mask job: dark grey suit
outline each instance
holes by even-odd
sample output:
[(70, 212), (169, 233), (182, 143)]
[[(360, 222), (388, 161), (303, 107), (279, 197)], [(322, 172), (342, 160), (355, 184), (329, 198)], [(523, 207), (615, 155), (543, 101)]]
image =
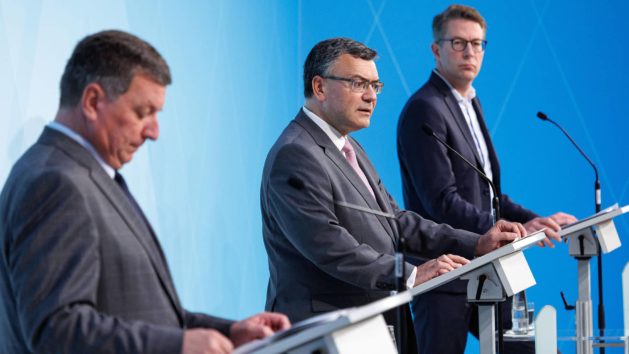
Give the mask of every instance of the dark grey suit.
[[(358, 162), (365, 174), (375, 194), (374, 198), (338, 149), (320, 128), (301, 111), (283, 132), (268, 154), (262, 178), (261, 195), (264, 240), (269, 260), (270, 277), (267, 294), (266, 309), (286, 313), (293, 322), (324, 312), (361, 305), (386, 297), (394, 286), (394, 252), (397, 241), (395, 223), (387, 219), (349, 209), (335, 204), (341, 201), (396, 214), (402, 231), (408, 239), (408, 249), (430, 259), (449, 252), (472, 258), (478, 235), (429, 221), (412, 212), (401, 211), (387, 191), (365, 153), (355, 140), (350, 140), (356, 152)], [(409, 277), (413, 267), (405, 264), (405, 278)]]
[(58, 131), (46, 127), (38, 141), (15, 164), (0, 196), (0, 353), (178, 353), (181, 349), (184, 327), (213, 327), (227, 334), (231, 321), (185, 311), (181, 306), (161, 248), (151, 229), (118, 186), (84, 147)]
[[(425, 134), (422, 129), (423, 124), (428, 124), (436, 134), (478, 167), (482, 171), (483, 167), (470, 130), (457, 101), (447, 84), (433, 72), (428, 82), (410, 97), (400, 115), (397, 144), (402, 178), (405, 206), (429, 219), (477, 233), (485, 233), (492, 225), (489, 185), (469, 166), (457, 156), (448, 151), (433, 138)], [(435, 353), (439, 352), (462, 353), (465, 346), (468, 324), (472, 325), (472, 332), (476, 331), (476, 322), (467, 304), (465, 296), (467, 283), (463, 281), (454, 281), (427, 294), (415, 298), (413, 302), (414, 320), (422, 353)], [(499, 162), (486, 126), (478, 99), (474, 98), (472, 102), (487, 148), (492, 168), (493, 180), (500, 196), (501, 217), (510, 221), (527, 222), (538, 215), (515, 203), (505, 194), (501, 193)], [(508, 303), (505, 307), (506, 325), (510, 325), (510, 311)]]

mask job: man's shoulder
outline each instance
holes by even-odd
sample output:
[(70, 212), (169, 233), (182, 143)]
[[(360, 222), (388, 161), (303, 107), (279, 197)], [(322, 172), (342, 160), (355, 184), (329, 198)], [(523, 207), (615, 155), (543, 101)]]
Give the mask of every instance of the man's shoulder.
[(425, 83), (409, 98), (408, 103), (423, 104), (434, 104), (438, 101), (442, 102), (445, 96), (444, 92), (437, 87), (431, 80), (429, 80)]
[(54, 186), (59, 186), (67, 184), (77, 184), (80, 179), (85, 178), (89, 176), (89, 169), (64, 151), (53, 145), (44, 144), (37, 142), (27, 149), (25, 153), (15, 162), (8, 177), (3, 190), (12, 189), (26, 189), (28, 193)]
[(310, 132), (295, 120), (292, 120), (285, 128), (270, 149), (267, 155), (266, 162), (266, 169), (271, 168), (278, 163), (282, 163), (286, 160), (290, 160), (292, 164), (303, 162), (304, 156), (313, 156), (317, 150), (321, 150)]

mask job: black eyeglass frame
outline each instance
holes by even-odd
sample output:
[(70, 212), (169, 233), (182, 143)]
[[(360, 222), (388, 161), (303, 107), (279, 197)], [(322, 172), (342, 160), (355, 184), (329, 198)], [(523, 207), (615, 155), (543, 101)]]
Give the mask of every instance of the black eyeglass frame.
[[(485, 51), (487, 44), (487, 40), (481, 39), (466, 40), (458, 37), (452, 38), (443, 38), (436, 41), (437, 43), (446, 41), (451, 43), (451, 48), (455, 51), (462, 52), (466, 50), (468, 44), (472, 44), (472, 48), (475, 53), (481, 53)], [(455, 46), (455, 41), (459, 41), (464, 44), (462, 48)], [(473, 44), (476, 42), (480, 42), (480, 50)]]

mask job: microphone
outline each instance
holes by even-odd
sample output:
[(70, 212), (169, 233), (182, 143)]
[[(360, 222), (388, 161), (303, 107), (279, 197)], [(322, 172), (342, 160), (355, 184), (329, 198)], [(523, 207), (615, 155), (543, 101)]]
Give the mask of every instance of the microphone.
[(500, 219), (500, 197), (494, 184), (492, 180), (482, 171), (478, 168), (455, 149), (448, 144), (441, 138), (435, 134), (433, 130), (428, 124), (425, 123), (421, 126), (426, 135), (433, 137), (437, 141), (447, 148), (447, 149), (455, 154), (474, 170), (475, 170), (480, 177), (487, 182), (488, 182), (493, 192), (494, 196), (492, 200), (493, 214), (493, 225)]
[[(492, 200), (493, 225), (500, 219), (500, 197), (492, 180), (487, 175), (468, 160), (460, 153), (435, 134), (433, 129), (428, 124), (423, 123), (422, 128), (426, 135), (430, 136), (447, 148), (447, 149), (455, 154), (474, 170), (476, 171), (479, 176), (489, 184), (493, 192), (494, 196)], [(503, 332), (502, 311), (502, 307), (496, 302), (496, 309), (498, 320), (498, 341), (499, 353), (503, 353)], [(526, 309), (526, 300), (524, 300), (525, 306)]]
[[(550, 122), (563, 132), (564, 134), (593, 168), (595, 175), (595, 183), (594, 187), (595, 191), (595, 209), (596, 213), (601, 212), (601, 189), (598, 171), (596, 166), (569, 134), (557, 123), (551, 119), (545, 114), (542, 112), (538, 112), (537, 117), (544, 121)], [(605, 326), (605, 314), (603, 298), (603, 273), (602, 254), (600, 246), (600, 243), (597, 243), (597, 248), (598, 252), (597, 263), (598, 287), (598, 296), (599, 300), (598, 309), (598, 319), (600, 336), (604, 336)], [(601, 352), (604, 353), (604, 348), (601, 348)]]
[(587, 161), (592, 167), (595, 173), (595, 211), (598, 212), (601, 210), (601, 196), (600, 183), (598, 171), (596, 166), (580, 147), (566, 131), (557, 123), (551, 119), (545, 114), (542, 112), (538, 112), (537, 117), (544, 121), (548, 121), (554, 125), (563, 132), (563, 133), (570, 141)]

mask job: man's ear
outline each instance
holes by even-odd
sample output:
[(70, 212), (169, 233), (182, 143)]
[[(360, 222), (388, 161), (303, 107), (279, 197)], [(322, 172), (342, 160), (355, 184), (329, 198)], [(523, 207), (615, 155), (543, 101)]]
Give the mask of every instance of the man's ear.
[(81, 98), (80, 103), (81, 110), (84, 116), (90, 121), (96, 121), (100, 107), (101, 103), (106, 99), (106, 94), (102, 87), (97, 83), (91, 83), (86, 86), (84, 90)]
[(434, 41), (431, 45), (431, 50), (435, 58), (435, 60), (438, 60), (440, 57), (440, 51), (439, 45), (435, 42)]
[(312, 80), (311, 85), (312, 85), (313, 97), (318, 101), (324, 101), (326, 96), (326, 88), (324, 83), (324, 79), (320, 76), (316, 75)]

